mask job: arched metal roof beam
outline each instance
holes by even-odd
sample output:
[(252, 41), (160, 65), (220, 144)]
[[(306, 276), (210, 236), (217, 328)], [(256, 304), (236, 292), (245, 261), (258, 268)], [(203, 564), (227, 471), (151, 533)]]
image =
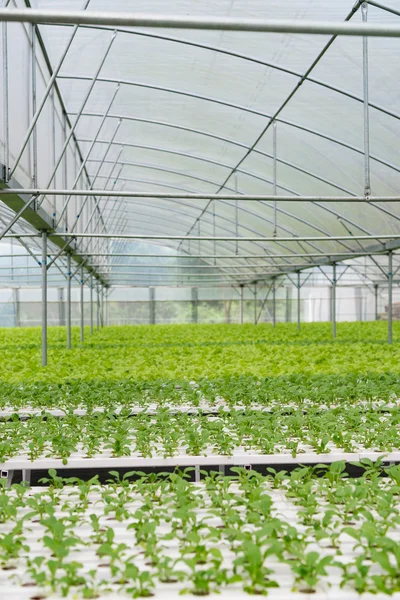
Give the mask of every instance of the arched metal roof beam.
[[(199, 180), (213, 185), (218, 186), (219, 182), (214, 182), (182, 172), (153, 165), (149, 165), (131, 162), (124, 160), (123, 165), (159, 170), (185, 177)], [(372, 233), (342, 214), (320, 202), (314, 201), (313, 204), (348, 223), (352, 226), (367, 234)], [(297, 216), (290, 212), (278, 207), (277, 210), (283, 214), (287, 215), (311, 227), (317, 228), (315, 225)], [(269, 179), (248, 171), (239, 171), (248, 176), (273, 185), (273, 181)], [(289, 192), (295, 196), (300, 195), (292, 189), (278, 183), (277, 187)], [(96, 162), (113, 163), (112, 160), (91, 159), (87, 162)], [(217, 161), (209, 161), (205, 159), (206, 161), (221, 167), (229, 167)], [(262, 201), (260, 204), (273, 208), (273, 204)], [(224, 187), (230, 191), (237, 191), (227, 186)], [(374, 207), (379, 208), (379, 205), (369, 202)], [(400, 215), (390, 215), (400, 220)], [(178, 154), (182, 156), (189, 156), (184, 153), (179, 152)], [(327, 233), (321, 229), (320, 229), (320, 232)]]
[[(140, 179), (131, 179), (129, 180), (135, 183), (143, 183), (147, 185), (153, 185), (166, 188), (175, 189), (186, 192), (191, 193), (194, 191), (188, 189), (164, 183), (157, 183), (157, 182)], [(258, 242), (251, 242), (260, 245), (263, 250), (272, 258), (274, 256), (270, 248), (263, 246)], [(294, 258), (296, 255), (295, 251), (291, 248), (286, 246), (283, 242), (279, 242), (278, 245), (283, 247), (290, 252), (294, 252), (293, 253)], [(181, 203), (177, 200), (171, 200), (170, 198), (169, 202)], [(182, 202), (181, 204), (186, 207), (192, 206)], [(264, 217), (264, 220), (272, 224), (273, 222)], [(316, 249), (321, 254), (321, 250), (317, 247), (313, 249)], [(218, 200), (218, 202), (226, 202), (228, 201)], [(248, 211), (248, 209), (243, 208), (242, 211)], [(313, 246), (312, 242), (308, 243)], [(257, 216), (259, 218), (263, 218), (258, 215)], [(301, 246), (301, 243), (298, 244)], [(290, 264), (288, 260), (289, 266)]]
[[(363, 103), (363, 98), (343, 89), (313, 77), (307, 76), (300, 72), (249, 55), (232, 51), (212, 45), (204, 44), (181, 38), (177, 38), (170, 36), (124, 29), (125, 28), (115, 28), (120, 33), (161, 40), (206, 50), (263, 66), (299, 78), (330, 90), (360, 103)], [(380, 105), (370, 102), (369, 106), (374, 109), (395, 119), (400, 120), (400, 115), (391, 111)], [(81, 25), (80, 29), (93, 29), (109, 31), (115, 29), (105, 26), (85, 25)], [(369, 3), (383, 9), (384, 7), (374, 2)], [(395, 14), (400, 14), (395, 11), (389, 11)], [(62, 26), (71, 27), (71, 25), (64, 25)]]
[[(256, 115), (271, 120), (273, 115), (244, 106), (232, 103), (212, 97), (193, 93), (182, 90), (149, 84), (132, 80), (125, 80), (114, 78), (98, 77), (97, 82), (111, 83), (115, 84), (128, 85), (170, 93), (205, 101)], [(339, 145), (360, 154), (364, 154), (364, 151), (343, 141), (313, 129), (279, 117), (275, 119), (275, 121), (306, 132)], [(87, 81), (93, 78), (85, 75), (59, 74), (57, 79), (64, 79), (82, 81)], [(372, 154), (370, 158), (400, 173), (400, 167), (388, 162)], [(125, 118), (121, 114), (118, 118)], [(71, 115), (76, 114), (71, 111)], [(251, 146), (247, 148), (251, 150)]]
[[(153, 124), (190, 132), (208, 137), (246, 149), (249, 147), (239, 142), (200, 130), (193, 129), (170, 123), (147, 119), (143, 119), (129, 116), (115, 115), (109, 115), (109, 118), (113, 118), (129, 120)], [(278, 158), (277, 162), (281, 163), (294, 169), (344, 192), (350, 195), (356, 195), (347, 189), (288, 161)], [(395, 219), (400, 221), (400, 215), (397, 215), (388, 209), (382, 204), (377, 204), (369, 200), (368, 205), (373, 206), (382, 212)], [(218, 165), (225, 166), (223, 164), (204, 157), (198, 157), (194, 155), (183, 153), (177, 151), (169, 151), (175, 154), (185, 156)], [(158, 150), (159, 148), (125, 142), (114, 142), (117, 144), (141, 148)], [(346, 217), (330, 209), (328, 210), (353, 226), (361, 229), (359, 225), (351, 221)], [(272, 155), (254, 148), (253, 152), (260, 155), (272, 159)], [(83, 116), (90, 116), (101, 117), (101, 113), (83, 113)], [(251, 175), (251, 173), (242, 169), (237, 169), (237, 171), (247, 175)], [(160, 151), (168, 152), (169, 150), (160, 149)], [(227, 169), (233, 167), (226, 165)], [(105, 141), (99, 143), (109, 143)], [(81, 140), (83, 143), (87, 140)], [(321, 206), (323, 206), (319, 203), (315, 203)]]
[[(151, 232), (155, 230), (151, 226), (154, 219), (163, 221), (163, 223), (168, 222), (176, 223), (171, 219), (165, 217), (161, 217), (157, 215), (152, 215), (150, 220), (142, 219), (136, 215), (132, 215), (132, 219), (133, 223), (142, 223), (145, 225), (149, 225), (149, 231)], [(208, 265), (221, 272), (225, 276), (233, 278), (236, 282), (235, 275), (240, 275), (240, 271), (236, 271), (238, 265), (231, 267), (224, 265)], [(267, 265), (261, 265), (257, 267), (244, 264), (241, 268), (246, 267), (256, 272), (257, 274), (257, 269), (274, 266), (273, 264)], [(222, 227), (220, 228), (228, 233), (232, 233), (229, 229)], [(169, 210), (168, 212), (174, 212), (180, 215), (179, 211), (173, 211)], [(140, 227), (141, 231), (146, 230), (146, 227)], [(129, 222), (129, 219), (125, 219), (125, 223)], [(118, 263), (114, 263), (116, 264), (112, 265), (118, 267)], [(231, 271), (225, 271), (228, 267)], [(163, 210), (168, 210), (166, 206)], [(229, 243), (221, 245), (229, 245)], [(195, 264), (193, 268), (196, 268)], [(235, 269), (233, 272), (232, 268)]]
[[(181, 215), (181, 211), (177, 211), (166, 206), (162, 206), (157, 208), (157, 210), (164, 210), (168, 212), (173, 212)], [(235, 232), (218, 224), (218, 228), (229, 233)], [(172, 202), (187, 208), (189, 207), (186, 204), (177, 200)], [(223, 217), (223, 221), (235, 225), (235, 222), (231, 219)], [(148, 208), (148, 203), (135, 202), (135, 206), (139, 205), (138, 204)], [(273, 224), (273, 221), (264, 217), (259, 218), (271, 224)], [(254, 233), (260, 233), (256, 230), (254, 230), (245, 226), (242, 227)], [(275, 259), (275, 255), (265, 255), (265, 259)], [(286, 261), (288, 266), (295, 264), (286, 259)], [(297, 258), (297, 254), (292, 254), (292, 256), (284, 258)], [(213, 226), (213, 223), (211, 221), (207, 221), (210, 225), (210, 230)], [(137, 213), (133, 213), (135, 220)], [(256, 216), (252, 211), (247, 211)], [(275, 264), (270, 263), (271, 267)], [(246, 260), (246, 257), (243, 257), (243, 260)], [(321, 254), (322, 257), (326, 255)], [(129, 215), (129, 211), (126, 213)], [(145, 215), (142, 212), (141, 215)], [(314, 263), (310, 263), (311, 266)], [(225, 200), (221, 202), (226, 202)], [(194, 208), (193, 206), (189, 208)]]
[[(318, 252), (316, 256), (309, 256), (319, 258), (320, 256), (323, 260), (323, 263), (327, 262), (330, 263), (334, 261), (333, 256), (340, 258), (336, 258), (337, 262), (348, 259), (349, 257), (359, 255), (356, 249), (351, 249), (349, 253), (342, 255), (336, 252), (327, 252), (326, 249), (322, 252)], [(193, 193), (193, 190), (188, 190), (188, 189), (164, 183), (156, 183), (156, 182), (139, 179), (136, 182), (148, 185), (153, 185), (166, 188), (175, 189), (189, 193)], [(378, 253), (382, 253), (385, 251), (380, 247), (376, 246), (373, 248), (367, 248), (365, 252), (359, 253), (364, 256), (366, 251), (369, 254)], [(272, 253), (271, 248), (267, 248), (263, 247), (264, 250), (270, 258), (281, 258)], [(158, 246), (167, 247), (164, 243), (162, 244), (156, 240), (152, 240), (151, 244)], [(291, 248), (289, 256), (297, 257), (300, 255), (292, 250)], [(318, 263), (310, 263), (310, 267), (322, 264), (319, 260)], [(187, 250), (183, 249), (180, 251), (186, 253), (187, 256), (192, 256)], [(250, 259), (255, 255), (249, 254), (245, 257)], [(305, 258), (309, 255), (305, 252), (304, 256)], [(294, 264), (290, 262), (288, 266)]]
[[(260, 220), (263, 220), (271, 224), (273, 223), (272, 220), (268, 219), (250, 211), (244, 208), (243, 211), (247, 212), (255, 216)], [(256, 234), (261, 235), (261, 232), (243, 224), (239, 227)], [(126, 181), (148, 183), (154, 185), (154, 182), (127, 178), (122, 178)], [(171, 200), (168, 202), (173, 202), (179, 204), (181, 204), (184, 208), (188, 208), (188, 205), (183, 202), (176, 200)], [(286, 231), (295, 237), (294, 231), (286, 227), (282, 227), (283, 230)], [(251, 242), (251, 243), (261, 247), (266, 251), (269, 250), (263, 246), (260, 242)], [(234, 221), (225, 217), (221, 217), (223, 221), (234, 224)], [(234, 232), (219, 225), (218, 228), (226, 231), (230, 233), (234, 233)], [(320, 252), (322, 251), (310, 241), (308, 244)], [(279, 245), (283, 247), (287, 250), (291, 249), (283, 243), (279, 242), (278, 246)], [(222, 245), (235, 245), (233, 242), (223, 243)], [(166, 186), (166, 184), (162, 184), (158, 184), (163, 187), (176, 187), (174, 186)], [(234, 206), (225, 201), (222, 200), (218, 202), (224, 202), (230, 206)], [(273, 258), (273, 254), (265, 256), (268, 257)], [(142, 204), (148, 208), (148, 202), (147, 204)], [(287, 261), (289, 267), (291, 262)], [(293, 254), (293, 257), (296, 257), (296, 254)], [(163, 209), (168, 210), (168, 208), (166, 207)], [(210, 222), (211, 226), (212, 228), (212, 222)], [(183, 189), (181, 188), (175, 188), (178, 189)], [(135, 201), (135, 205), (137, 204)]]
[[(131, 162), (123, 160), (123, 165), (139, 167), (140, 168), (151, 169), (197, 180), (218, 187), (219, 183), (208, 180), (183, 172), (152, 165)], [(328, 236), (330, 231), (325, 230), (314, 224), (278, 206), (277, 211), (314, 229)], [(368, 234), (372, 234), (372, 232), (355, 223), (328, 207), (318, 202), (311, 202), (316, 206), (345, 221), (357, 228), (364, 233)], [(272, 185), (273, 181), (254, 174), (248, 173), (249, 175), (269, 184)], [(295, 195), (299, 195), (294, 190), (280, 185), (276, 186)], [(260, 204), (268, 207), (274, 210), (274, 204), (262, 201)], [(92, 159), (87, 162), (103, 162), (98, 159)], [(247, 210), (246, 212), (252, 214), (258, 218), (257, 213)], [(109, 163), (113, 164), (113, 160), (105, 160), (104, 163)], [(225, 186), (228, 191), (236, 191), (232, 188)], [(231, 206), (233, 205), (226, 201), (222, 204), (228, 204)], [(347, 244), (341, 244), (348, 249)], [(238, 210), (243, 210), (240, 206)], [(195, 224), (198, 223), (196, 219)]]
[[(162, 147), (126, 142), (114, 141), (111, 145), (117, 145), (166, 153), (204, 162), (229, 169), (233, 166), (216, 161), (209, 158)], [(325, 178), (281, 158), (277, 157), (277, 162), (296, 170), (345, 193), (346, 194), (356, 196), (349, 189), (339, 185)], [(211, 137), (216, 138), (222, 141), (227, 142), (242, 148), (247, 148), (247, 146), (233, 140), (212, 135)], [(273, 155), (266, 152), (263, 152), (255, 149), (254, 152), (273, 160)], [(237, 172), (251, 176), (257, 176), (257, 175), (242, 169), (237, 169)], [(90, 143), (93, 141), (88, 138), (78, 138), (79, 143)], [(109, 144), (109, 140), (97, 140), (97, 144)], [(194, 130), (188, 130), (195, 133), (201, 133)], [(202, 135), (208, 135), (205, 131)], [(156, 121), (151, 123), (159, 124)]]
[[(298, 216), (294, 215), (291, 213), (281, 208), (276, 209), (282, 213), (322, 233), (328, 237), (331, 237), (329, 232), (321, 228), (316, 225), (312, 224)], [(175, 174), (182, 176), (193, 177), (184, 173), (162, 168), (155, 166), (148, 165), (146, 168), (152, 169)], [(259, 219), (262, 218), (259, 214), (249, 210), (250, 209), (242, 209), (243, 211), (253, 215), (254, 216)], [(293, 235), (295, 235), (294, 231), (284, 226), (280, 225), (280, 228), (287, 231)], [(260, 203), (273, 209), (273, 205), (266, 202), (262, 202)], [(226, 204), (230, 206), (234, 206), (229, 201), (225, 201), (221, 200), (220, 202)], [(348, 250), (351, 249), (343, 242), (339, 243)], [(124, 178), (121, 174), (120, 178), (121, 180), (130, 181), (130, 179), (125, 177)], [(199, 221), (199, 217), (196, 218), (195, 224)], [(218, 185), (216, 182), (211, 182), (214, 185)], [(204, 210), (201, 214), (202, 215), (206, 214)], [(313, 248), (319, 250), (318, 246)], [(198, 177), (194, 177), (195, 179), (199, 179)], [(267, 221), (266, 217), (263, 219)], [(249, 230), (251, 228), (245, 227)], [(123, 164), (129, 164), (124, 162)], [(104, 176), (99, 176), (100, 177), (106, 177)], [(268, 221), (271, 223), (273, 221)], [(371, 232), (366, 232), (369, 234)], [(207, 183), (210, 183), (208, 180)]]

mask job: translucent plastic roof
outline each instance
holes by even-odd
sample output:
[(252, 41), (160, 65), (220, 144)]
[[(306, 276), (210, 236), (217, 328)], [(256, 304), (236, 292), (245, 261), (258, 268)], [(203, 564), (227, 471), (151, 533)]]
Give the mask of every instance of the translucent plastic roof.
[[(83, 156), (87, 154), (97, 134), (86, 168), (95, 189), (131, 190), (139, 192), (273, 194), (274, 165), (273, 118), (276, 125), (276, 194), (294, 196), (357, 196), (364, 195), (363, 38), (338, 36), (329, 47), (330, 37), (324, 36), (160, 29), (119, 29), (77, 125), (76, 136)], [(144, 235), (272, 237), (274, 232), (274, 202), (247, 202), (169, 199), (104, 199), (99, 200), (108, 232)], [(374, 196), (397, 196), (400, 191), (400, 44), (398, 39), (369, 38), (369, 74), (371, 189)], [(377, 240), (278, 242), (259, 241), (165, 240), (162, 245), (198, 256), (205, 255), (204, 261), (214, 265), (211, 255), (246, 257), (228, 265), (260, 264), (260, 268), (250, 266), (244, 279), (257, 278), (261, 268), (272, 274), (326, 261), (326, 255), (357, 253), (383, 247)], [(400, 218), (400, 204), (329, 203), (283, 202), (277, 204), (277, 237), (344, 236), (398, 234)], [(344, 21), (353, 11), (354, 0), (323, 1), (319, 0), (201, 0), (173, 0), (167, 3), (170, 15), (249, 17)], [(72, 122), (79, 113), (91, 82), (114, 33), (111, 27), (80, 26), (56, 80)], [(87, 10), (99, 11), (165, 13), (165, 0), (91, 0)], [(39, 26), (52, 66), (56, 66), (71, 36), (72, 26)], [(32, 0), (32, 8), (82, 10), (82, 0), (50, 0)], [(398, 23), (398, 16), (369, 4), (368, 22)], [(112, 281), (123, 284), (129, 278), (113, 268)], [(359, 23), (362, 19), (359, 3), (351, 19)], [(398, 1), (385, 0), (387, 7), (398, 9)], [(106, 119), (98, 134), (102, 118), (109, 108)], [(240, 281), (240, 271), (229, 269)]]

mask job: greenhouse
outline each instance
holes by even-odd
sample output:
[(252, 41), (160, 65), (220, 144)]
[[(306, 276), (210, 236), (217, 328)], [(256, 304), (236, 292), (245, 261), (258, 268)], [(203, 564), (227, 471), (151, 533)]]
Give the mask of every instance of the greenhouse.
[(0, 5), (0, 380), (0, 600), (57, 600), (203, 597), (240, 600), (259, 595), (281, 600), (366, 600), (400, 595), (400, 6), (397, 0), (287, 0), (184, 0), (166, 3), (161, 0), (3, 0)]

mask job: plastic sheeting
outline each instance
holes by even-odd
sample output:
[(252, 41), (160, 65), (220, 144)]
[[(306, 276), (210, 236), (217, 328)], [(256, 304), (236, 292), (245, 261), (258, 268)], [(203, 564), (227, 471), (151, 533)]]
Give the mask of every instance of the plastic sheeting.
[[(316, 64), (315, 59), (323, 52), (331, 38), (318, 36), (208, 31), (121, 29), (116, 38), (76, 128), (76, 135), (83, 157), (87, 153), (118, 84), (120, 88), (87, 163), (90, 179), (98, 173), (94, 188), (151, 192), (236, 192), (240, 194), (273, 194), (273, 116), (277, 126), (277, 194), (286, 195), (352, 196), (364, 194), (363, 61), (361, 38), (336, 38)], [(273, 236), (273, 202), (245, 202), (215, 201), (103, 199), (99, 201), (107, 232), (157, 235), (254, 236)], [(371, 175), (372, 195), (398, 195), (400, 191), (400, 81), (398, 75), (400, 44), (396, 39), (373, 38), (369, 39), (369, 80)], [(323, 203), (278, 202), (277, 237), (397, 234), (400, 218), (400, 204)], [(331, 3), (309, 0), (272, 1), (246, 0), (174, 0), (168, 3), (168, 13), (186, 15), (305, 19), (344, 21), (353, 10), (354, 0), (337, 0)], [(322, 253), (354, 252), (378, 246), (374, 240), (296, 242), (190, 241), (165, 241), (165, 245), (196, 254), (248, 255), (263, 254), (271, 257), (270, 264), (287, 264), (282, 270), (293, 270), (297, 264), (322, 262), (315, 258), (296, 257), (296, 253)], [(75, 119), (114, 30), (105, 27), (80, 26), (57, 79), (71, 122)], [(112, 6), (104, 0), (91, 0), (88, 10), (159, 13), (165, 12), (164, 0), (114, 0)], [(72, 26), (44, 26), (39, 26), (53, 67), (58, 61), (72, 33)], [(372, 22), (395, 23), (399, 17), (370, 5), (367, 19)], [(58, 0), (57, 9), (82, 10), (83, 0)], [(54, 9), (53, 0), (33, 0), (33, 8)], [(26, 109), (18, 127), (17, 137), (21, 138), (27, 126)], [(79, 213), (81, 200), (73, 200), (68, 219)], [(273, 260), (273, 254), (293, 254), (290, 258)], [(56, 199), (55, 213), (60, 212), (63, 200)], [(118, 283), (118, 270), (113, 268), (112, 282)], [(351, 18), (361, 22), (361, 8)], [(46, 176), (39, 170), (40, 183), (46, 185)], [(383, 278), (382, 271), (376, 266), (376, 278)], [(247, 260), (238, 258), (237, 265), (245, 265)], [(27, 160), (20, 167), (29, 171)], [(385, 3), (395, 9), (395, 2)]]

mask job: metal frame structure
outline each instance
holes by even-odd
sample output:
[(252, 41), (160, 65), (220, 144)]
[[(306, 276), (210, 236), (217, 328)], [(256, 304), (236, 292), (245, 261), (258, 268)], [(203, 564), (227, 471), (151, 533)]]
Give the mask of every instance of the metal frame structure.
[[(368, 3), (384, 13), (400, 17), (400, 12), (375, 1), (358, 0), (341, 22), (184, 16), (86, 11), (91, 0), (86, 0), (81, 11), (68, 11), (32, 9), (29, 0), (13, 0), (13, 5), (0, 8), (2, 28), (2, 55), (3, 159), (0, 198), (5, 208), (0, 239), (17, 239), (41, 268), (42, 294), (42, 365), (47, 365), (47, 288), (52, 278), (48, 270), (55, 265), (67, 282), (67, 347), (71, 347), (71, 285), (77, 279), (80, 290), (80, 343), (84, 342), (84, 287), (90, 289), (90, 334), (94, 329), (94, 294), (96, 290), (96, 329), (107, 323), (107, 289), (147, 277), (154, 303), (153, 277), (175, 278), (175, 283), (192, 285), (193, 315), (197, 316), (198, 297), (192, 280), (239, 286), (241, 323), (243, 319), (244, 286), (250, 287), (254, 295), (254, 320), (257, 324), (268, 297), (272, 293), (272, 325), (276, 325), (276, 291), (286, 277), (297, 288), (297, 322), (300, 329), (301, 271), (331, 266), (331, 302), (332, 336), (336, 337), (336, 303), (337, 267), (344, 263), (374, 286), (377, 307), (377, 287), (382, 280), (389, 286), (388, 342), (392, 342), (392, 302), (395, 250), (400, 248), (400, 234), (396, 233), (400, 187), (392, 194), (376, 193), (372, 170), (376, 164), (392, 175), (400, 175), (400, 165), (377, 152), (371, 153), (371, 113), (375, 113), (400, 122), (400, 113), (370, 100), (369, 38), (400, 38), (400, 23), (368, 22)], [(235, 60), (248, 62), (297, 79), (296, 83), (272, 110), (264, 111), (248, 103), (241, 105), (212, 94), (107, 75), (105, 68), (121, 36), (153, 40), (172, 45), (178, 44)], [(176, 122), (121, 113), (117, 104), (126, 89), (168, 94), (182, 101), (196, 101), (259, 118), (262, 127), (253, 141), (247, 142)], [(218, 45), (152, 32), (157, 28), (256, 34), (305, 34), (330, 36), (304, 72)], [(362, 105), (363, 148), (282, 114), (297, 95), (305, 81)], [(363, 194), (282, 154), (280, 138), (285, 127), (329, 143), (363, 159)], [(30, 116), (27, 129), (14, 152), (9, 149), (13, 134), (10, 112), (10, 88), (9, 23), (20, 23), (30, 54)], [(312, 74), (339, 36), (361, 36), (363, 94), (341, 88)], [(216, 145), (228, 145), (238, 155), (230, 161), (220, 160), (218, 152), (200, 153), (181, 148), (124, 137), (123, 132), (128, 122), (198, 137)], [(92, 73), (70, 73), (62, 71), (81, 33), (96, 30), (106, 40)], [(133, 240), (173, 247), (180, 265), (122, 262), (121, 258), (167, 257), (128, 250)], [(40, 174), (39, 140), (43, 114), (52, 110), (52, 164), (46, 177)], [(73, 29), (54, 67), (43, 30), (54, 25)], [(287, 169), (306, 178), (312, 185), (320, 185), (336, 195), (321, 193), (307, 194), (288, 186), (281, 172)], [(68, 110), (62, 91), (67, 82), (86, 87), (78, 107)], [(92, 93), (97, 86), (112, 88), (102, 111), (91, 109)], [(166, 158), (166, 164), (132, 160), (127, 154), (135, 149)], [(268, 161), (271, 177), (247, 167), (249, 157)], [(167, 161), (173, 156), (196, 165), (196, 171), (171, 168)], [(257, 308), (258, 283), (270, 285), (259, 315)], [(176, 185), (176, 179), (188, 178), (196, 184), (193, 192)], [(358, 205), (371, 218), (357, 220), (348, 209)], [(377, 229), (370, 225), (376, 215), (395, 226)], [(91, 135), (81, 135), (81, 121), (90, 119), (94, 125)], [(369, 257), (371, 276), (356, 263), (348, 262)], [(269, 193), (248, 193), (247, 179), (253, 187), (266, 186)], [(200, 172), (205, 164), (217, 172), (212, 178)], [(262, 144), (271, 128), (272, 152)], [(377, 261), (382, 255), (388, 255), (387, 270)], [(150, 170), (149, 181), (140, 177), (140, 170)], [(351, 19), (360, 10), (361, 23)], [(150, 301), (151, 321), (156, 321)], [(179, 275), (164, 272), (176, 268)], [(377, 283), (376, 272), (384, 276)], [(44, 93), (39, 92), (41, 77)], [(182, 264), (187, 258), (195, 262)], [(29, 178), (26, 165), (29, 156)], [(336, 223), (332, 232), (329, 223)]]

